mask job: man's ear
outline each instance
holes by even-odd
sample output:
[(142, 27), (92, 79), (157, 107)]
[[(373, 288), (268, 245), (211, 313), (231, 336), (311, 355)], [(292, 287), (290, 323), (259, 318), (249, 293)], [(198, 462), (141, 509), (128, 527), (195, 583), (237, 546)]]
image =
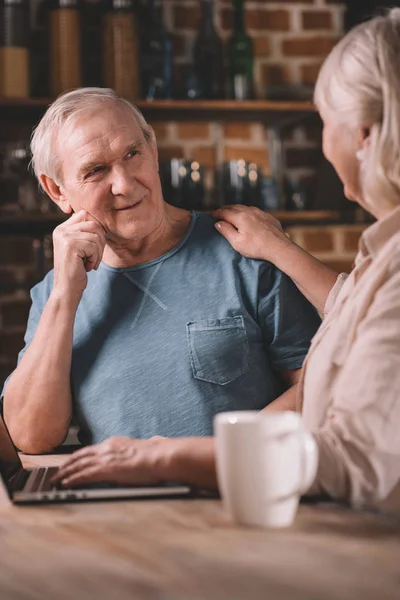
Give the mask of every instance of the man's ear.
[(51, 178), (46, 175), (42, 174), (39, 176), (41, 186), (46, 193), (59, 207), (64, 213), (69, 214), (71, 213), (73, 209), (68, 200), (63, 193), (60, 186)]

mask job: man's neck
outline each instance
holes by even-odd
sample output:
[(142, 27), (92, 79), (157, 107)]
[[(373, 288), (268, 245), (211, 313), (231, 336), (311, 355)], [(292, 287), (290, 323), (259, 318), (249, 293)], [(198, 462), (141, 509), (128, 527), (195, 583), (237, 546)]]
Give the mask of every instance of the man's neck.
[(166, 205), (167, 209), (160, 220), (155, 229), (144, 238), (126, 241), (109, 241), (105, 248), (103, 256), (103, 262), (110, 267), (119, 268), (124, 268), (146, 263), (156, 259), (165, 254), (179, 243), (185, 235), (190, 224), (191, 214), (187, 211)]

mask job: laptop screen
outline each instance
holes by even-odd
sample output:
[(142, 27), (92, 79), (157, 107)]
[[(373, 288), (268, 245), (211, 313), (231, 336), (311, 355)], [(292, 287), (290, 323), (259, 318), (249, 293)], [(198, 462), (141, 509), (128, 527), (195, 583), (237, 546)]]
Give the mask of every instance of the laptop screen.
[(15, 449), (7, 429), (3, 420), (0, 415), (0, 472), (5, 483), (8, 485), (13, 476), (20, 472), (23, 467), (19, 457)]

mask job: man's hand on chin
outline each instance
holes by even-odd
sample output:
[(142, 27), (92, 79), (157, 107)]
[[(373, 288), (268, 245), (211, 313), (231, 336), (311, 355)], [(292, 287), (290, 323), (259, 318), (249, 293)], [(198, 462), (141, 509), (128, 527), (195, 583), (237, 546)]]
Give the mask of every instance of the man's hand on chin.
[(112, 437), (99, 444), (83, 448), (77, 451), (61, 466), (53, 479), (54, 483), (60, 482), (63, 487), (74, 487), (94, 483), (114, 483), (125, 486), (138, 485), (152, 485), (165, 481), (178, 481), (192, 485), (214, 489), (216, 485), (213, 438), (166, 438), (157, 436), (146, 440), (140, 440), (127, 437)]

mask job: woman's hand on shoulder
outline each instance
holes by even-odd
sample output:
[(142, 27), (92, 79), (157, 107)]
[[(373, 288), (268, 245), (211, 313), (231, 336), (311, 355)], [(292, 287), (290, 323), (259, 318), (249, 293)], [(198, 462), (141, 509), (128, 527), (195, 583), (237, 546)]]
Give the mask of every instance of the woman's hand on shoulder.
[(234, 249), (249, 258), (265, 260), (269, 261), (275, 264), (279, 253), (292, 243), (284, 232), (279, 221), (271, 215), (255, 207), (251, 207), (236, 205), (234, 206), (227, 206), (212, 212), (215, 218), (219, 219), (215, 226), (220, 233), (227, 239)]

